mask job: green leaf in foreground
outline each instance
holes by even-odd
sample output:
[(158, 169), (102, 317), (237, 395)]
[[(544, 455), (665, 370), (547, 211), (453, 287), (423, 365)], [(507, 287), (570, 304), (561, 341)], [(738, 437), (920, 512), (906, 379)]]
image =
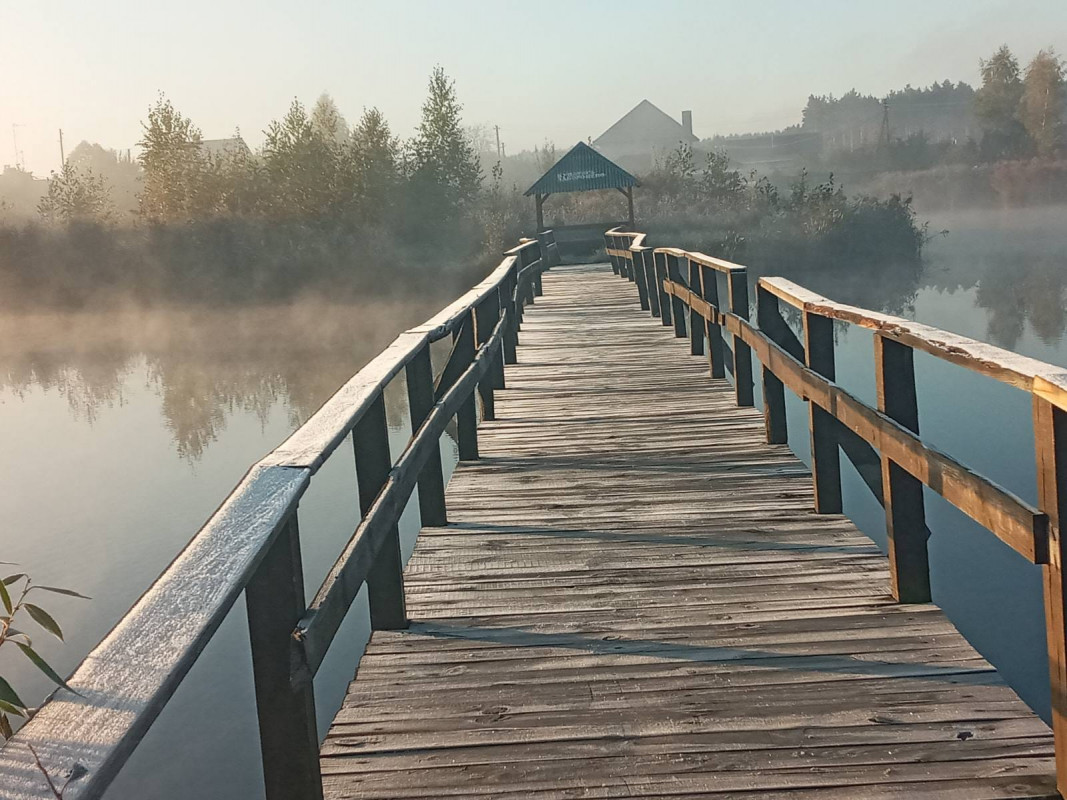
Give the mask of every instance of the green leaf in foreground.
[(32, 585), (28, 591), (38, 590), (51, 592), (63, 595), (75, 597), (83, 599), (91, 599), (89, 597), (72, 590), (56, 587), (36, 585)]
[(0, 700), (0, 711), (23, 717), (27, 716), (27, 713), (24, 707), (5, 701)]
[(17, 694), (11, 685), (2, 677), (0, 677), (0, 702), (4, 702), (24, 709), (26, 705)]
[(56, 684), (75, 694), (77, 694), (54, 670), (50, 665), (29, 646), (21, 643), (16, 643), (17, 645), (32, 663)]
[(26, 603), (24, 607), (33, 619), (43, 628), (57, 637), (58, 639), (63, 640), (63, 634), (59, 625), (53, 617), (42, 608), (34, 604)]
[(13, 608), (10, 595), (4, 583), (0, 581), (0, 601), (2, 601), (4, 607), (10, 616), (13, 612)]
[(11, 584), (21, 579), (26, 577), (26, 573), (15, 573), (4, 578), (2, 583), (6, 586)]
[(7, 718), (6, 714), (0, 713), (0, 734), (5, 740), (10, 738), (14, 735), (9, 721)]

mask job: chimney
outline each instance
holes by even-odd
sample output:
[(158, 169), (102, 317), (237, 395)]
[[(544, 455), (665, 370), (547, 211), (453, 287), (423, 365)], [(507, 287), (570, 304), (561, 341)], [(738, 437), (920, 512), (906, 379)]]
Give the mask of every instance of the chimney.
[(682, 111), (682, 125), (685, 131), (689, 136), (693, 136), (692, 114), (692, 110)]

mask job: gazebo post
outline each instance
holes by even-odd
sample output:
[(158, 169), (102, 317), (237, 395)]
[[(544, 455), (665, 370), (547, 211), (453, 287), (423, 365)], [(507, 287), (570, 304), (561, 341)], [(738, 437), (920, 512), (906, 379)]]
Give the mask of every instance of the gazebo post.
[(539, 193), (535, 195), (536, 207), (536, 217), (537, 231), (540, 232), (544, 230), (543, 205), (547, 196)]
[(628, 202), (628, 215), (629, 227), (631, 231), (636, 227), (635, 224), (634, 201), (633, 196), (633, 186), (631, 186), (626, 188), (626, 194)]

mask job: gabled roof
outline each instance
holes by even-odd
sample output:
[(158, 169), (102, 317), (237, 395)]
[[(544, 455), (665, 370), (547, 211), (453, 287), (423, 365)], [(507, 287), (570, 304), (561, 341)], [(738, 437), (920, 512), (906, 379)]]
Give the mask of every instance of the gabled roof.
[(201, 140), (200, 144), (200, 148), (203, 153), (212, 157), (235, 155), (239, 153), (246, 154), (251, 152), (241, 136), (236, 136), (228, 138)]
[(637, 179), (629, 173), (586, 144), (579, 142), (561, 158), (539, 179), (525, 192), (526, 196), (537, 194), (548, 194), (630, 187), (638, 184)]
[(645, 99), (610, 127), (594, 141), (594, 145), (601, 149), (628, 145), (636, 141), (660, 141), (666, 143), (688, 142), (693, 143), (699, 141), (696, 136), (686, 131), (682, 124)]

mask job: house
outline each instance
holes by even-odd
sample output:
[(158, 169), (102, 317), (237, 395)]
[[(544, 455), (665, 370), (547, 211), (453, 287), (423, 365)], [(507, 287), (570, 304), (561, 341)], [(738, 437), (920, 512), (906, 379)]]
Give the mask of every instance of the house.
[(647, 172), (657, 160), (661, 160), (664, 155), (676, 149), (682, 143), (695, 144), (699, 141), (692, 131), (692, 111), (682, 111), (682, 122), (677, 121), (649, 101), (646, 98), (593, 141), (593, 146), (604, 155), (631, 171)]
[(239, 155), (249, 156), (251, 152), (241, 136), (217, 139), (200, 140), (200, 149), (206, 155), (212, 158), (232, 157)]

